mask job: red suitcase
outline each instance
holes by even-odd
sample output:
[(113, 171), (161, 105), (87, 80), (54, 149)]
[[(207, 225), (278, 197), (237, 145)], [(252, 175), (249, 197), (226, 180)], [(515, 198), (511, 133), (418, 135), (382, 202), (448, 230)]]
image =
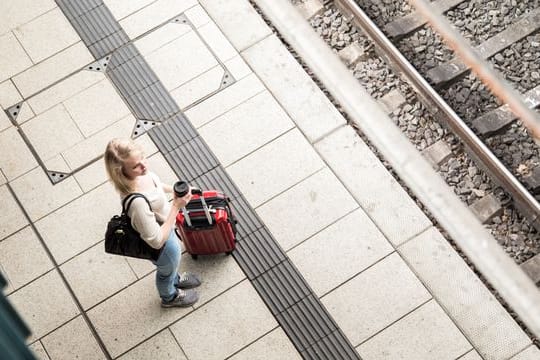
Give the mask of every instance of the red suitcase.
[(235, 248), (236, 236), (236, 221), (232, 214), (229, 204), (230, 200), (221, 192), (214, 190), (200, 192), (198, 189), (191, 192), (194, 194), (187, 206), (178, 213), (176, 222), (180, 237), (183, 241), (186, 251), (195, 259), (200, 255), (223, 253), (230, 255)]

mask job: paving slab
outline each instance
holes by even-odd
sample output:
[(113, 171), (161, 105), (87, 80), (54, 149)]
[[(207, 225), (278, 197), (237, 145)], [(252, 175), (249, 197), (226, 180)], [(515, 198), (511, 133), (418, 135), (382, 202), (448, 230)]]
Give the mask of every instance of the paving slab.
[(119, 22), (121, 26), (130, 38), (133, 39), (163, 23), (175, 16), (196, 5), (197, 5), (197, 0), (184, 0), (180, 1), (176, 0), (157, 0), (129, 16), (126, 17)]
[(195, 28), (198, 28), (212, 21), (212, 20), (204, 9), (199, 5), (195, 5), (195, 6), (185, 11), (185, 15), (191, 23)]
[[(41, 218), (59, 208), (82, 194), (82, 190), (73, 178), (68, 178), (55, 185), (52, 184), (42, 168), (38, 167), (13, 181), (11, 185), (15, 193), (32, 221), (36, 221)], [(62, 219), (61, 223), (65, 223)]]
[(84, 90), (97, 83), (106, 79), (105, 74), (97, 71), (85, 70), (81, 70), (47, 89), (28, 99), (27, 102), (35, 113), (39, 114), (66, 100)]
[(76, 43), (81, 40), (67, 19), (59, 8), (56, 8), (36, 18), (29, 22), (14, 29), (13, 32), (33, 62), (35, 64)]
[(227, 169), (228, 173), (250, 203), (255, 208), (323, 168), (324, 164), (308, 142), (297, 129), (293, 129), (239, 161), (231, 165)]
[(220, 62), (224, 62), (238, 55), (238, 53), (214, 22), (210, 22), (202, 26), (197, 29), (199, 35), (210, 48), (215, 56), (219, 59)]
[(0, 83), (0, 105), (3, 109), (7, 109), (12, 106), (22, 101), (22, 98), (18, 91), (11, 80), (7, 80)]
[(132, 258), (126, 258), (126, 260), (138, 279), (142, 279), (143, 278), (152, 272), (156, 270), (156, 267), (150, 261), (142, 259)]
[(284, 359), (291, 360), (300, 360), (302, 358), (280, 326), (267, 334), (233, 356), (228, 359), (233, 360), (280, 360)]
[[(7, 295), (13, 292), (14, 290), (14, 288), (8, 278), (4, 274), (4, 278), (6, 281), (6, 285), (3, 290), (4, 294)], [(5, 274), (6, 274), (6, 272), (3, 267), (1, 263), (0, 266), (0, 273)]]
[(321, 138), (345, 123), (345, 120), (338, 111), (298, 63), (276, 36), (271, 36), (259, 42), (241, 53), (247, 62), (257, 74), (287, 112), (298, 127), (312, 143)]
[[(145, 55), (145, 58), (152, 69), (160, 79), (167, 90), (173, 90), (188, 81), (197, 77), (218, 64), (218, 62), (198, 35), (193, 30), (151, 53)], [(184, 51), (187, 48), (191, 50), (188, 52)]]
[(115, 293), (121, 290), (137, 280), (137, 278), (131, 269), (124, 257), (104, 253), (104, 242), (99, 242), (98, 244), (78, 255), (62, 265), (60, 268), (85, 311)]
[(37, 167), (38, 163), (15, 127), (11, 126), (0, 133), (0, 168), (5, 176), (10, 181), (20, 176)]
[(316, 149), (329, 166), (353, 195), (360, 205), (391, 243), (396, 246), (415, 236), (431, 226), (431, 223), (414, 202), (351, 127), (345, 126), (315, 144)]
[(36, 65), (13, 77), (12, 80), (17, 87), (24, 98), (27, 98), (71, 74), (79, 70), (86, 65), (94, 61), (92, 56), (84, 44), (80, 41), (43, 61)]
[(531, 341), (497, 300), (434, 227), (401, 246), (398, 250), (444, 309), (482, 356), (487, 359), (507, 359), (525, 348)]
[(472, 349), (472, 347), (436, 302), (432, 300), (427, 303), (370, 339), (356, 348), (363, 360), (380, 359), (421, 360), (453, 360)]
[(224, 64), (236, 81), (237, 81), (251, 74), (251, 70), (249, 67), (240, 55), (238, 55), (226, 61)]
[(10, 127), (11, 127), (12, 124), (10, 120), (4, 111), (0, 108), (0, 132)]
[(364, 270), (389, 254), (394, 250), (383, 235), (376, 227), (362, 209), (357, 209), (324, 229), (288, 252), (288, 255), (315, 293), (320, 297)]
[(90, 191), (96, 187), (102, 184), (108, 180), (108, 175), (107, 175), (103, 158), (100, 159), (87, 166), (73, 175), (79, 185), (85, 194)]
[(130, 115), (130, 111), (117, 92), (109, 80), (106, 79), (91, 86), (65, 101), (64, 105), (79, 129), (85, 137), (89, 137), (120, 119)]
[(69, 166), (65, 160), (64, 157), (59, 154), (45, 161), (44, 162), (44, 167), (50, 171), (60, 172), (67, 173), (71, 172), (71, 170)]
[(0, 82), (10, 78), (26, 69), (30, 68), (33, 64), (31, 60), (22, 47), (15, 36), (12, 32), (8, 32), (0, 36), (0, 47), (2, 50), (2, 57), (0, 57)]
[[(223, 166), (227, 166), (243, 157), (293, 128), (294, 124), (268, 91), (263, 92), (246, 101), (228, 112), (199, 128), (199, 132)], [(232, 142), (236, 145), (231, 147)]]
[[(221, 295), (175, 323), (170, 328), (178, 342), (190, 360), (205, 359), (203, 360), (222, 359), (234, 353), (277, 326), (277, 322), (268, 310), (248, 280), (245, 280)], [(204, 337), (205, 341), (201, 342)]]
[(220, 0), (199, 0), (200, 3), (233, 45), (239, 52), (251, 46), (272, 33), (270, 29), (247, 0), (238, 0), (234, 1)]
[(44, 161), (50, 159), (64, 150), (76, 144), (84, 139), (84, 136), (66, 108), (62, 103), (52, 108), (21, 125), (21, 129), (28, 139), (39, 156)]
[(220, 89), (225, 72), (225, 71), (221, 65), (217, 65), (202, 74), (171, 91), (171, 95), (181, 109), (185, 109), (191, 106)]
[(2, 240), (21, 229), (28, 224), (28, 221), (22, 210), (16, 200), (13, 196), (7, 185), (0, 185), (0, 197), (2, 200), (2, 210), (0, 213), (0, 240)]
[(183, 253), (182, 260), (180, 267), (180, 272), (185, 271), (189, 271), (197, 274), (201, 277), (202, 285), (197, 288), (200, 296), (199, 301), (194, 305), (194, 309), (200, 307), (215, 297), (244, 280), (246, 277), (232, 256), (221, 255), (213, 256), (199, 256), (197, 260), (193, 260), (189, 254)]
[(9, 282), (13, 290), (17, 290), (31, 281), (44, 274), (53, 268), (53, 264), (50, 259), (34, 231), (31, 226), (27, 226), (0, 242), (0, 264), (2, 264), (3, 275)]
[(535, 360), (540, 359), (540, 350), (535, 345), (531, 345), (524, 350), (518, 354), (511, 358), (511, 360)]
[(353, 345), (357, 346), (431, 299), (430, 294), (398, 255), (395, 251), (390, 255), (326, 295), (320, 299)]
[(145, 155), (145, 156), (149, 157), (154, 154), (158, 153), (158, 148), (148, 134), (145, 134), (135, 139), (135, 142), (139, 144), (142, 148)]
[(473, 349), (466, 354), (458, 358), (457, 360), (483, 360), (481, 356)]
[(49, 355), (54, 359), (86, 359), (91, 360), (108, 359), (99, 346), (92, 333), (82, 316), (79, 316), (42, 338), (42, 344)]
[(148, 157), (147, 156), (148, 167), (151, 171), (157, 174), (163, 184), (167, 184), (172, 186), (178, 179), (177, 175), (174, 172), (162, 154), (158, 152)]
[(3, 185), (7, 183), (7, 181), (0, 168), (0, 185)]
[(50, 360), (50, 359), (45, 350), (43, 347), (42, 343), (39, 341), (37, 341), (28, 346), (38, 360)]
[(199, 104), (186, 111), (185, 114), (194, 126), (198, 128), (254, 96), (266, 89), (256, 75), (252, 74), (235, 83)]
[(152, 31), (135, 41), (134, 44), (142, 55), (148, 55), (188, 33), (193, 32), (192, 27), (186, 24), (175, 22), (164, 24), (164, 25)]
[[(39, 339), (73, 318), (79, 314), (79, 310), (56, 270), (53, 270), (20, 289), (9, 295), (8, 299), (32, 331), (32, 333), (27, 340), (29, 342)], [(32, 298), (32, 302), (27, 300)]]
[(166, 329), (142, 343), (130, 351), (118, 358), (120, 360), (151, 360), (158, 359), (181, 360), (188, 360), (185, 356), (182, 350), (169, 329)]
[(328, 168), (324, 169), (314, 174), (257, 208), (256, 211), (280, 245), (286, 251), (320, 231), (357, 208), (357, 204), (335, 176)]
[[(103, 240), (107, 223), (114, 214), (119, 213), (119, 196), (115, 191), (110, 183), (106, 183), (81, 196), (39, 220), (35, 224), (56, 261), (60, 264), (93, 245)], [(66, 219), (77, 219), (77, 225), (73, 227), (71, 222), (66, 222)], [(70, 179), (69, 178), (54, 186), (55, 189)], [(58, 226), (62, 223), (66, 226)]]
[(136, 282), (121, 292), (114, 295), (87, 312), (89, 318), (110, 354), (114, 358), (133, 348), (187, 314), (194, 308), (179, 308), (165, 309), (160, 307), (160, 300), (155, 285), (155, 277), (153, 273)]
[(117, 20), (121, 20), (126, 17), (140, 10), (156, 0), (103, 0), (103, 2)]
[(65, 159), (71, 170), (77, 169), (87, 164), (91, 161), (102, 155), (107, 144), (112, 138), (126, 137), (130, 137), (136, 122), (134, 115), (128, 114), (128, 115), (120, 119), (103, 129), (72, 146), (62, 151), (61, 154)]
[(54, 9), (56, 5), (54, 0), (3, 0), (0, 4), (0, 34), (3, 34), (12, 29), (22, 25), (43, 14), (50, 10)]

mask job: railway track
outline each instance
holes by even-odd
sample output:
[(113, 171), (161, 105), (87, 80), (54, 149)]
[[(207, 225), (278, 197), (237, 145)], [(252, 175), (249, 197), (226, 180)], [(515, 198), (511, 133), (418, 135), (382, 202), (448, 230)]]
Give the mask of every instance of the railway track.
[[(327, 1), (324, 9), (313, 0), (295, 1), (318, 32), (340, 55), (366, 87), (388, 110), (402, 129), (434, 165), (455, 191), (471, 208), (506, 250), (536, 282), (540, 281), (540, 206), (538, 202), (540, 191), (540, 155), (538, 147), (527, 130), (507, 106), (501, 104), (471, 72), (469, 68), (447, 47), (421, 16), (404, 1), (350, 0)], [(492, 64), (521, 93), (526, 104), (533, 110), (540, 104), (540, 66), (534, 61), (540, 54), (540, 4), (536, 1), (489, 1), (437, 0), (431, 4), (456, 26), (481, 56)], [(385, 59), (383, 65), (375, 56)]]

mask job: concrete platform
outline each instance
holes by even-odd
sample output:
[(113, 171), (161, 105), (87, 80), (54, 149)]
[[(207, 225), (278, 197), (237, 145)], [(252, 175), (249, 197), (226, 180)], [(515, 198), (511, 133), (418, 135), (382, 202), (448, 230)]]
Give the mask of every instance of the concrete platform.
[[(84, 2), (41, 0), (4, 0), (0, 5), (0, 128), (0, 194), (4, 202), (0, 214), (0, 270), (10, 284), (3, 290), (33, 331), (27, 342), (39, 359), (270, 359), (341, 358), (325, 355), (322, 344), (342, 335), (352, 352), (364, 359), (501, 359), (526, 360), (540, 358), (540, 351), (442, 236), (300, 66), (247, 0), (111, 0)], [(119, 197), (107, 181), (101, 156), (106, 144), (112, 137), (136, 135), (148, 155), (151, 169), (169, 184), (178, 178), (175, 165), (169, 161), (174, 150), (153, 141), (151, 129), (164, 128), (168, 118), (184, 115), (240, 192), (232, 206), (245, 200), (287, 260), (256, 275), (246, 273), (239, 257), (213, 256), (194, 260), (184, 253), (181, 267), (202, 274), (201, 300), (189, 309), (161, 309), (154, 284), (154, 267), (148, 262), (104, 254), (103, 236), (108, 219), (119, 211)], [(277, 313), (281, 305), (264, 295), (265, 274), (275, 283), (274, 292), (290, 280), (280, 266), (286, 263), (288, 271), (297, 271), (299, 299)], [(111, 27), (84, 34), (71, 24), (83, 24), (86, 12), (95, 10), (108, 13)], [(319, 304), (330, 320), (321, 320), (321, 312), (306, 315), (295, 312), (304, 301)], [(292, 331), (303, 322), (326, 325), (331, 334), (320, 335), (318, 330)], [(121, 44), (108, 53), (103, 38), (109, 47), (119, 40)], [(291, 324), (285, 316), (305, 318)], [(145, 111), (156, 118), (140, 117)]]

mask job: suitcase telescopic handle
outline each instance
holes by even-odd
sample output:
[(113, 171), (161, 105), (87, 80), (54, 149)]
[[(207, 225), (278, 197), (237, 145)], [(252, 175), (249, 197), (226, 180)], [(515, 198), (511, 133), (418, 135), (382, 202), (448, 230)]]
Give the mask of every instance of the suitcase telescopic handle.
[[(202, 190), (198, 188), (192, 188), (190, 192), (194, 195), (199, 195), (199, 197), (201, 201), (205, 215), (208, 221), (209, 225), (212, 225), (213, 221), (210, 212), (209, 207), (208, 207), (204, 198)], [(185, 207), (182, 210), (186, 223), (190, 228), (191, 226), (191, 220), (189, 216), (189, 213)]]

